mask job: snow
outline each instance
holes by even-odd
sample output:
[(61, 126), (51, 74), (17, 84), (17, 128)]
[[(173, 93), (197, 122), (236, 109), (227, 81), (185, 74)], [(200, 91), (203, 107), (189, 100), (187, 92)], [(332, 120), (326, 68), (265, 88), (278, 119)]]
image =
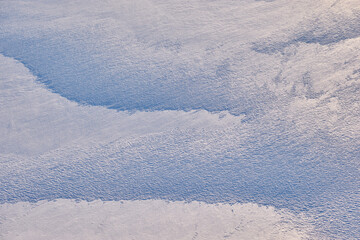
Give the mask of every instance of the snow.
[[(36, 217), (38, 206), (53, 209), (57, 203), (45, 201), (54, 200), (64, 203), (64, 212), (76, 205), (78, 200), (110, 202), (120, 209), (124, 200), (152, 206), (146, 199), (163, 199), (164, 209), (175, 204), (182, 210), (190, 206), (180, 202), (202, 201), (202, 206), (237, 203), (239, 207), (250, 202), (285, 210), (293, 219), (304, 214), (320, 239), (357, 239), (359, 235), (359, 193), (360, 123), (359, 66), (360, 42), (359, 21), (360, 5), (357, 0), (339, 1), (249, 1), (162, 1), (158, 0), (124, 1), (26, 1), (1, 1), (0, 6), (0, 111), (0, 209), (11, 209), (5, 214), (17, 213), (11, 204), (34, 210)], [(16, 227), (13, 233), (25, 234), (22, 225), (34, 230), (34, 215), (16, 226), (6, 222), (0, 228)], [(271, 221), (263, 228), (268, 229), (276, 223)], [(105, 232), (116, 231), (110, 225)], [(137, 234), (147, 234), (145, 228)], [(127, 221), (133, 220), (129, 214)], [(255, 229), (260, 223), (251, 226)]]
[(21, 202), (14, 204), (8, 204), (0, 205), (0, 214), (2, 220), (0, 238), (5, 239), (25, 239), (29, 240), (54, 239), (72, 239), (76, 240), (85, 239), (93, 240), (98, 239), (146, 240), (153, 239), (161, 240), (176, 239), (201, 239), (205, 240), (226, 239), (291, 240), (311, 239), (307, 232), (312, 228), (303, 223), (301, 219), (286, 212), (253, 204), (207, 204), (199, 202), (186, 203), (182, 202), (168, 202), (159, 200), (108, 202), (98, 200), (92, 202), (65, 200), (50, 201), (52, 202), (43, 201), (36, 203), (27, 203)]

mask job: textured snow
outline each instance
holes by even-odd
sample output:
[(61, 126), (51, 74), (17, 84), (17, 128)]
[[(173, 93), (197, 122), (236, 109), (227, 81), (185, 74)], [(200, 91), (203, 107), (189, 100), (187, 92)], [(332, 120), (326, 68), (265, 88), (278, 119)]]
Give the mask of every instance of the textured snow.
[(0, 55), (0, 70), (1, 74), (0, 79), (0, 99), (1, 103), (0, 110), (0, 135), (6, 137), (0, 139), (0, 152), (4, 154), (37, 155), (59, 147), (72, 145), (74, 141), (92, 141), (98, 144), (102, 141), (107, 144), (110, 140), (154, 134), (165, 131), (171, 131), (175, 128), (193, 128), (222, 125), (235, 118), (223, 111), (221, 122), (217, 114), (211, 114), (205, 111), (177, 112), (173, 111), (151, 112), (140, 112), (130, 115), (126, 113), (113, 111), (99, 107), (80, 106), (77, 104), (48, 91), (40, 84), (35, 82), (36, 78), (21, 63)]
[(180, 202), (169, 202), (157, 200), (110, 202), (97, 201), (89, 202), (81, 201), (77, 202), (69, 200), (57, 200), (52, 202), (25, 203), (7, 204), (0, 205), (0, 218), (2, 222), (0, 226), (2, 239), (24, 239), (28, 240), (55, 239), (89, 240), (98, 239), (144, 240), (155, 239), (159, 240), (178, 239), (199, 239), (207, 240), (232, 239), (282, 240), (293, 240), (308, 239), (312, 237), (306, 233), (312, 229), (302, 222), (300, 218), (292, 215), (285, 211), (278, 211), (273, 208), (261, 207), (255, 204), (236, 204), (232, 205), (224, 204), (208, 204), (197, 202), (188, 203)]
[[(360, 5), (358, 0), (338, 1), (284, 1), (180, 1), (66, 1), (45, 1), (0, 1), (0, 52), (7, 57), (0, 56), (0, 202), (4, 204), (19, 202), (26, 208), (34, 208), (29, 202), (67, 198), (92, 201), (162, 199), (170, 201), (202, 201), (208, 203), (256, 203), (308, 216), (320, 239), (359, 239), (359, 216), (360, 100), (360, 25)], [(74, 202), (66, 202), (67, 207), (76, 206)], [(45, 202), (35, 203), (47, 206)]]
[[(78, 1), (3, 1), (1, 11), (2, 19), (0, 52), (20, 60), (54, 91), (69, 99), (94, 105), (101, 105), (122, 110), (182, 110), (203, 109), (211, 111), (229, 111), (234, 114), (246, 114), (249, 119), (262, 113), (275, 105), (283, 104), (284, 99), (294, 95), (330, 97), (333, 86), (346, 80), (338, 78), (331, 82), (332, 75), (338, 72), (337, 64), (342, 64), (346, 53), (340, 53), (339, 59), (331, 51), (338, 51), (343, 45), (331, 45), (360, 36), (359, 0), (340, 1), (336, 4), (328, 0), (315, 1), (310, 0), (292, 1), (290, 5), (286, 0), (268, 2), (247, 0), (239, 1), (224, 0), (220, 1), (210, 1), (197, 0), (185, 4), (181, 1), (142, 0), (138, 1)], [(343, 70), (348, 76), (358, 63), (354, 58)], [(314, 62), (290, 64), (300, 58), (310, 59)], [(315, 52), (327, 58), (326, 62), (312, 56)], [(328, 74), (318, 79), (318, 75), (325, 68)], [(299, 68), (293, 76), (287, 76), (294, 73), (293, 67)], [(303, 81), (301, 75), (309, 76)], [(307, 68), (306, 64), (311, 64), (311, 69)]]
[[(225, 112), (213, 114), (204, 111), (192, 112), (171, 111), (159, 112), (138, 112), (131, 115), (99, 107), (80, 106), (44, 89), (21, 63), (7, 57), (0, 57), (1, 81), (1, 131), (6, 137), (2, 142), (2, 152), (0, 156), (1, 201), (7, 206), (4, 202), (37, 201), (46, 199), (69, 198), (92, 200), (98, 199), (111, 200), (159, 198), (171, 200), (200, 200), (208, 202), (255, 202), (289, 209), (298, 214), (306, 214), (312, 217), (310, 223), (314, 224), (317, 234), (325, 238), (333, 236), (355, 239), (358, 218), (357, 213), (358, 195), (355, 190), (358, 185), (357, 152), (351, 152), (352, 145), (343, 141), (344, 150), (331, 149), (328, 142), (317, 139), (309, 144), (310, 136), (295, 135), (299, 130), (276, 132), (281, 126), (275, 127), (271, 121), (266, 125), (246, 122)], [(291, 143), (293, 137), (298, 141)]]

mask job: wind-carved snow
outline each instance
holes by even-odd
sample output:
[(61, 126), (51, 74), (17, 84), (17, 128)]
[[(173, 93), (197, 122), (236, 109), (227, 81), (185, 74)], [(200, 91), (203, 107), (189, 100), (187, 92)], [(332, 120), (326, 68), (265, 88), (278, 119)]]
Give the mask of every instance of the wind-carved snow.
[(180, 202), (169, 202), (157, 200), (109, 202), (98, 201), (88, 202), (83, 201), (77, 202), (69, 200), (58, 200), (51, 202), (42, 201), (37, 203), (21, 203), (0, 205), (0, 215), (2, 220), (0, 224), (0, 237), (14, 240), (18, 239), (37, 240), (54, 239), (93, 240), (97, 239), (148, 240), (152, 239), (161, 240), (175, 239), (180, 240), (246, 239), (269, 240), (290, 240), (311, 239), (307, 232), (312, 229), (299, 218), (285, 211), (280, 211), (270, 207), (262, 207), (255, 204), (208, 204), (197, 202), (188, 203)]
[[(349, 239), (356, 236), (356, 194), (354, 190), (358, 182), (356, 165), (357, 161), (356, 143), (343, 137), (356, 134), (356, 124), (331, 130), (334, 134), (316, 136), (316, 120), (310, 127), (306, 121), (312, 121), (308, 113), (340, 112), (337, 102), (315, 108), (311, 99), (297, 102), (301, 117), (287, 113), (290, 118), (280, 124), (270, 116), (259, 123), (242, 122), (242, 118), (233, 116), (227, 113), (211, 114), (203, 111), (195, 112), (138, 112), (131, 115), (97, 107), (80, 106), (45, 90), (20, 63), (1, 56), (1, 108), (1, 131), (6, 138), (2, 138), (1, 169), (0, 179), (2, 183), (0, 194), (2, 202), (35, 201), (46, 199), (69, 198), (92, 200), (98, 199), (113, 200), (160, 198), (171, 200), (199, 200), (209, 202), (255, 202), (289, 209), (298, 213), (306, 213), (315, 217), (314, 226), (318, 232), (325, 231), (328, 236), (344, 236), (338, 229), (347, 229), (345, 236)], [(328, 218), (336, 218), (339, 222), (327, 224)], [(353, 236), (347, 233), (352, 230)], [(351, 116), (346, 120), (351, 121)]]
[[(29, 68), (34, 77), (20, 62), (0, 56), (0, 97), (0, 202), (53, 200), (58, 198), (94, 200), (122, 200), (165, 199), (171, 201), (191, 201), (243, 203), (251, 202), (287, 209), (294, 213), (312, 215), (315, 231), (325, 239), (357, 239), (359, 235), (359, 153), (360, 139), (359, 51), (360, 41), (357, 30), (359, 6), (356, 1), (278, 1), (194, 1), (190, 3), (157, 1), (110, 1), (102, 3), (75, 1), (61, 3), (44, 1), (1, 1), (0, 50), (5, 55), (16, 58)], [(91, 105), (99, 105), (130, 112), (124, 112)]]
[(35, 82), (35, 78), (20, 62), (0, 56), (0, 70), (1, 74), (0, 79), (0, 98), (1, 104), (0, 109), (1, 121), (0, 135), (7, 136), (0, 139), (0, 152), (6, 154), (36, 155), (67, 145), (71, 145), (75, 141), (94, 141), (97, 145), (103, 141), (107, 143), (115, 139), (127, 138), (158, 133), (184, 128), (214, 127), (228, 123), (230, 119), (236, 119), (225, 112), (221, 113), (221, 120), (218, 114), (211, 114), (205, 111), (177, 112), (173, 111), (151, 112), (138, 112), (134, 114), (113, 111), (99, 107), (80, 106), (77, 104), (48, 91), (40, 84)]
[[(3, 2), (0, 51), (25, 63), (49, 88), (67, 98), (79, 102), (94, 105), (100, 105), (121, 110), (184, 110), (203, 109), (211, 111), (222, 111), (227, 110), (236, 115), (245, 114), (250, 119), (269, 110), (269, 105), (278, 104), (275, 78), (282, 72), (290, 70), (287, 64), (287, 59), (295, 59), (287, 55), (266, 55), (268, 51), (282, 50), (286, 46), (300, 43), (317, 44), (335, 43), (358, 36), (359, 9), (357, 1), (342, 1), (335, 5), (330, 0), (315, 1), (294, 1), (290, 4), (286, 1), (261, 2), (257, 1), (194, 1), (186, 5), (179, 1), (152, 1), (142, 0), (135, 3), (127, 1), (109, 1), (100, 4), (95, 1), (71, 1), (59, 3), (48, 1), (24, 2), (20, 5), (15, 1)], [(308, 70), (304, 69), (302, 74), (306, 74)], [(305, 52), (306, 59), (311, 58)], [(331, 70), (331, 61), (327, 61)]]
[(279, 31), (275, 34), (271, 33), (269, 37), (264, 41), (255, 42), (253, 49), (258, 52), (265, 53), (272, 53), (284, 51), (284, 48), (301, 43), (326, 45), (338, 43), (345, 40), (354, 39), (360, 37), (360, 21), (359, 5), (357, 0), (348, 0), (344, 1), (340, 0), (335, 0), (329, 7), (330, 1), (322, 1), (318, 2), (323, 6), (317, 6), (314, 3), (313, 9), (307, 14), (305, 14), (303, 19), (295, 26), (285, 26), (289, 28), (284, 31)]

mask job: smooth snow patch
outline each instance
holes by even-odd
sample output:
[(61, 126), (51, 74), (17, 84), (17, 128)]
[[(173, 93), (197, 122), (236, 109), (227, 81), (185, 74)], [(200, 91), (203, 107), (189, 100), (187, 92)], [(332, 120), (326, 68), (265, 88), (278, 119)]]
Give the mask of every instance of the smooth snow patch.
[(21, 239), (32, 240), (65, 239), (80, 240), (110, 239), (133, 240), (182, 240), (201, 240), (240, 239), (273, 240), (291, 240), (310, 239), (306, 232), (310, 230), (310, 226), (301, 222), (299, 218), (285, 211), (279, 211), (272, 207), (266, 207), (253, 204), (207, 204), (199, 202), (170, 202), (159, 200), (131, 201), (112, 201), (108, 202), (99, 200), (91, 202), (60, 199), (52, 202), (43, 201), (36, 203), (21, 202), (14, 204), (4, 204), (0, 206), (1, 225), (0, 238), (8, 240), (16, 240)]

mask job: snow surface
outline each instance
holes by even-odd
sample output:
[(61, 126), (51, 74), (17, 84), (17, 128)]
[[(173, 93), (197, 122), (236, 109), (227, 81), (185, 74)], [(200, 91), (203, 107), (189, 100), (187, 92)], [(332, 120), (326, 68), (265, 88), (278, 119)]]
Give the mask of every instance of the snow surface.
[(237, 204), (233, 205), (223, 204), (207, 204), (196, 202), (189, 203), (179, 202), (169, 202), (157, 200), (138, 201), (104, 202), (99, 200), (91, 202), (64, 200), (58, 200), (53, 202), (41, 201), (37, 203), (21, 203), (0, 205), (0, 211), (2, 223), (0, 237), (4, 239), (48, 240), (65, 239), (79, 240), (85, 239), (89, 240), (98, 239), (119, 239), (123, 240), (138, 239), (144, 240), (155, 239), (159, 240), (178, 239), (199, 239), (208, 240), (231, 239), (285, 240), (291, 240), (310, 239), (306, 232), (310, 226), (305, 225), (300, 219), (284, 211), (278, 211), (273, 208), (261, 207), (255, 204)]
[[(0, 200), (2, 210), (17, 202), (29, 211), (39, 204), (52, 208), (57, 203), (46, 203), (41, 200), (70, 199), (115, 201), (128, 200), (163, 199), (169, 201), (201, 201), (207, 204), (230, 203), (244, 204), (250, 202), (287, 210), (296, 216), (305, 214), (319, 239), (358, 239), (360, 235), (359, 199), (360, 117), (360, 5), (358, 0), (251, 1), (154, 1), (26, 1), (0, 1), (0, 4), (0, 110)], [(21, 235), (24, 229), (17, 219), (0, 225), (0, 233), (13, 226)], [(66, 202), (64, 210), (77, 205), (73, 201)], [(33, 219), (27, 218), (30, 227)]]
[(339, 84), (351, 84), (336, 75), (351, 75), (358, 67), (358, 59), (351, 58), (359, 51), (356, 42), (342, 42), (360, 37), (359, 0), (346, 0), (338, 2), (327, 0), (299, 0), (293, 1), (281, 0), (268, 2), (249, 0), (234, 1), (230, 0), (211, 1), (195, 0), (190, 2), (154, 0), (127, 1), (123, 0), (93, 1), (28, 1), (2, 1), (1, 22), (0, 52), (20, 60), (54, 91), (69, 99), (88, 104), (105, 106), (121, 110), (182, 110), (203, 109), (211, 111), (229, 111), (235, 115), (246, 114), (249, 119), (265, 113), (275, 106), (284, 105), (288, 98), (320, 98), (330, 99)]

